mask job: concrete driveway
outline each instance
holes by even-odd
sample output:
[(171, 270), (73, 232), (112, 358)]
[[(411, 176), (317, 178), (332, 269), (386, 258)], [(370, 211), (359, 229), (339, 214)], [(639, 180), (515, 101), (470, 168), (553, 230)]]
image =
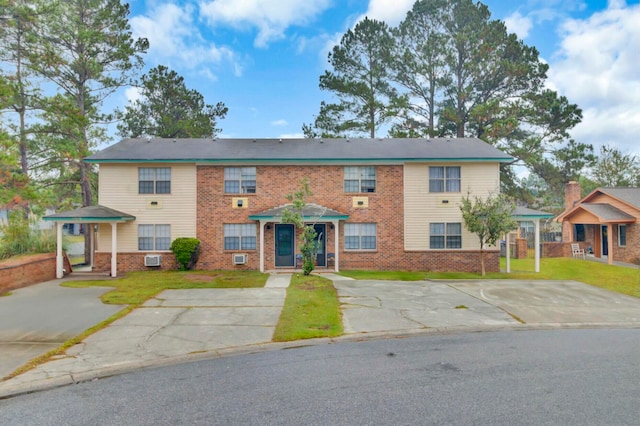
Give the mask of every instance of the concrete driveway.
[(83, 288), (71, 288), (61, 287), (60, 282), (70, 280), (67, 278), (63, 280), (56, 280), (12, 291), (10, 296), (0, 297), (0, 379), (10, 373), (33, 358), (58, 347), (67, 340), (74, 337), (111, 316), (124, 307), (116, 305), (104, 305), (99, 297), (110, 289), (105, 287)]
[(337, 288), (342, 308), (345, 333), (372, 333), (413, 332), (430, 328), (446, 329), (457, 328), (482, 328), (500, 326), (516, 326), (522, 324), (537, 326), (629, 326), (640, 327), (640, 299), (623, 295), (573, 281), (525, 281), (517, 280), (443, 281), (402, 282), (395, 281), (345, 280), (335, 275), (334, 283)]

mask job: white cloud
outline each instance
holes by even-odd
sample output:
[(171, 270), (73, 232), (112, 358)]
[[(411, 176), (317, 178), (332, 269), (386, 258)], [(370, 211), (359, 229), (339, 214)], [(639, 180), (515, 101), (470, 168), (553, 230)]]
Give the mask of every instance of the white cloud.
[(395, 26), (401, 22), (405, 18), (407, 13), (412, 7), (416, 0), (370, 0), (367, 12), (360, 17), (357, 21), (363, 20), (365, 16), (371, 19), (374, 19), (386, 22), (389, 26)]
[(595, 14), (584, 20), (567, 20), (561, 27), (561, 46), (550, 62), (549, 79), (551, 85), (572, 102), (577, 104), (585, 111), (582, 123), (577, 126), (573, 134), (579, 141), (592, 143), (596, 148), (603, 144), (614, 144), (622, 149), (640, 152), (636, 137), (640, 132), (640, 109), (638, 103), (640, 96), (640, 74), (638, 70), (638, 54), (640, 46), (640, 5), (628, 6), (619, 1), (611, 1), (607, 10)]
[[(204, 39), (194, 21), (195, 8), (188, 4), (182, 7), (172, 4), (159, 4), (149, 10), (148, 14), (135, 16), (130, 19), (130, 23), (134, 37), (145, 37), (149, 40), (150, 46), (148, 54), (155, 62), (165, 64), (171, 67), (172, 60), (179, 66), (193, 69), (212, 64), (218, 65), (226, 61), (231, 63), (234, 68), (236, 75), (241, 74), (242, 67), (238, 62), (236, 55), (230, 48), (223, 46), (217, 46), (213, 43)], [(215, 79), (214, 75), (209, 71), (210, 76)]]
[(279, 138), (284, 139), (304, 139), (305, 137), (303, 133), (292, 133), (288, 134), (282, 134), (278, 136)]
[(504, 21), (508, 31), (511, 33), (515, 33), (518, 37), (520, 39), (524, 40), (528, 35), (533, 25), (531, 18), (523, 16), (518, 12), (516, 12), (511, 15), (505, 18)]
[(307, 0), (303, 1), (297, 0), (246, 0), (242, 1), (236, 0), (211, 0), (199, 2), (201, 15), (212, 25), (219, 23), (227, 24), (237, 28), (255, 28), (259, 31), (253, 44), (258, 47), (266, 47), (270, 42), (284, 38), (287, 28), (294, 25), (299, 26), (306, 25), (330, 6), (331, 0)]
[(135, 87), (128, 87), (125, 91), (125, 96), (128, 101), (132, 103), (137, 101), (142, 97), (141, 92), (139, 88)]
[(276, 126), (281, 127), (281, 126), (285, 126), (289, 123), (287, 121), (283, 119), (279, 119), (279, 120), (272, 121), (271, 124), (272, 126)]

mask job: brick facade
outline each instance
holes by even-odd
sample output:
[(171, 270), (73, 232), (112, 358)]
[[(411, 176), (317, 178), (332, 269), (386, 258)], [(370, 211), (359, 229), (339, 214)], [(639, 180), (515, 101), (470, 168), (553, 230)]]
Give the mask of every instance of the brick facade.
[[(117, 268), (118, 274), (131, 271), (160, 270), (177, 270), (177, 262), (173, 253), (167, 252), (154, 253), (148, 252), (122, 252), (117, 254)], [(94, 256), (94, 262), (93, 271), (100, 272), (111, 272), (111, 253), (100, 252), (96, 252)], [(144, 265), (144, 257), (148, 254), (161, 254), (161, 265), (158, 267), (148, 267)]]
[[(304, 199), (308, 203), (314, 203), (349, 215), (348, 223), (377, 223), (377, 249), (373, 251), (344, 251), (344, 220), (339, 223), (339, 268), (344, 269), (360, 269), (480, 272), (479, 252), (473, 251), (450, 250), (417, 252), (404, 250), (404, 240), (403, 165), (376, 165), (376, 190), (372, 193), (344, 193), (344, 166), (322, 165), (273, 165), (256, 167), (257, 190), (255, 194), (224, 194), (224, 166), (198, 166), (197, 175), (198, 196), (197, 201), (197, 237), (201, 242), (201, 254), (196, 268), (203, 269), (259, 269), (260, 243), (259, 239), (260, 229), (256, 229), (257, 246), (255, 250), (224, 251), (224, 224), (236, 224), (255, 223), (249, 216), (289, 203), (285, 196), (298, 190), (303, 177), (308, 179), (312, 195)], [(264, 231), (264, 266), (266, 270), (275, 269), (274, 248), (275, 224), (267, 224)], [(499, 271), (499, 251), (486, 253), (486, 271)], [(326, 223), (326, 252), (334, 252), (334, 234), (330, 221), (325, 222), (321, 220), (317, 223)], [(231, 256), (235, 253), (248, 253), (247, 265), (233, 265)], [(354, 207), (353, 197), (367, 197), (368, 207)], [(242, 208), (234, 208), (233, 199), (240, 197), (247, 199)]]

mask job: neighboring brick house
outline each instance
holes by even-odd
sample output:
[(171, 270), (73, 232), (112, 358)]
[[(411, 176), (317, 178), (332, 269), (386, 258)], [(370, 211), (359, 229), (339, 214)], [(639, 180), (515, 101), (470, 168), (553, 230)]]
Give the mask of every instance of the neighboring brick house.
[(590, 251), (596, 258), (606, 258), (610, 264), (615, 260), (620, 262), (640, 264), (640, 188), (597, 188), (585, 197), (581, 199), (580, 185), (576, 182), (569, 182), (565, 189), (565, 211), (555, 219), (563, 224), (563, 242), (578, 242), (583, 250)]
[[(318, 269), (353, 269), (463, 271), (479, 271), (479, 239), (465, 229), (459, 206), (461, 199), (467, 195), (484, 197), (499, 192), (500, 163), (512, 161), (511, 157), (478, 139), (307, 139), (293, 140), (265, 139), (126, 139), (85, 159), (99, 166), (99, 201), (122, 219), (111, 227), (104, 221), (99, 224), (94, 266), (98, 270), (117, 269), (121, 271), (145, 269), (144, 258), (150, 254), (161, 254), (163, 268), (176, 267), (168, 248), (176, 237), (197, 237), (201, 242), (201, 252), (197, 267), (201, 269), (225, 269), (240, 268), (266, 270), (297, 268), (298, 239), (292, 225), (280, 223), (282, 210), (289, 203), (286, 195), (298, 190), (303, 179), (307, 178), (313, 195), (306, 198), (305, 222), (315, 224), (319, 237)], [(499, 251), (495, 249), (487, 254), (488, 271), (499, 270)]]

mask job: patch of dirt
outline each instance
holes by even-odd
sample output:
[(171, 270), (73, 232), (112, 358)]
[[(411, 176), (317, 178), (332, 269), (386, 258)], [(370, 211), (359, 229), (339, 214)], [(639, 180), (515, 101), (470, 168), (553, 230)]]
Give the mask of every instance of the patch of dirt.
[(204, 282), (208, 283), (214, 281), (218, 275), (218, 274), (213, 275), (197, 274), (187, 274), (183, 277), (191, 281), (196, 282)]

